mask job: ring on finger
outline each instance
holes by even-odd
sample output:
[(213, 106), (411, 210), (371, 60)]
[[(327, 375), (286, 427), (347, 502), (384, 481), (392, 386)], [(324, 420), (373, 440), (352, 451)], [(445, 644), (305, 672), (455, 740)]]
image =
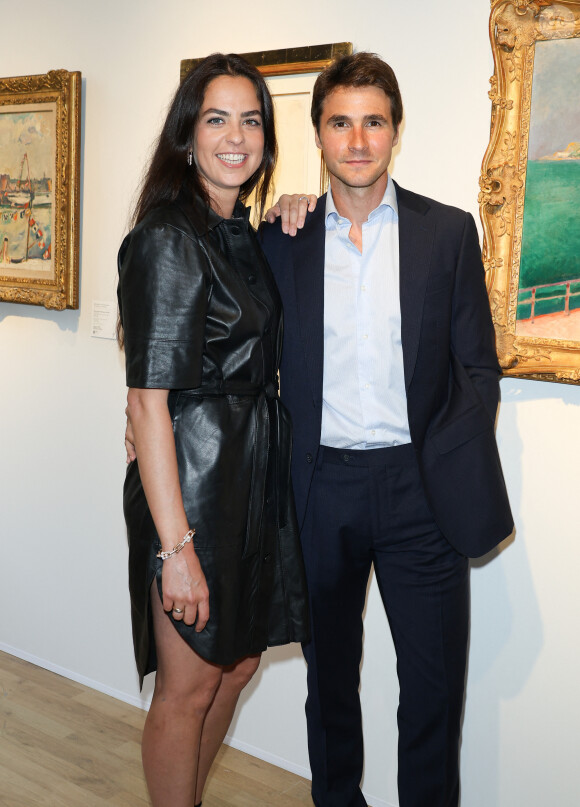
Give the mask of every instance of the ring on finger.
[(183, 614), (183, 609), (175, 607), (172, 610), (173, 613), (179, 614)]
[(300, 196), (298, 200), (299, 201), (305, 200), (308, 201), (308, 196), (303, 196), (305, 195), (301, 196)]

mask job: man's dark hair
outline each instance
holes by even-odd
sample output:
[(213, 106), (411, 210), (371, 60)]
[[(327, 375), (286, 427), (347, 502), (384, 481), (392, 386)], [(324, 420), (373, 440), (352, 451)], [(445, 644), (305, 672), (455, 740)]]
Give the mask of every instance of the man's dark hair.
[(397, 132), (403, 116), (403, 104), (397, 80), (392, 68), (376, 54), (365, 52), (361, 52), (340, 57), (331, 63), (318, 77), (314, 85), (311, 109), (312, 123), (318, 133), (324, 100), (336, 89), (340, 87), (363, 87), (370, 86), (377, 87), (383, 91), (390, 100), (392, 123)]
[(210, 201), (209, 195), (199, 176), (195, 162), (190, 166), (187, 162), (188, 151), (193, 148), (194, 129), (198, 121), (207, 88), (211, 81), (221, 76), (239, 76), (248, 78), (253, 83), (261, 107), (264, 136), (264, 151), (261, 163), (254, 173), (240, 188), (240, 199), (244, 202), (255, 188), (260, 217), (262, 217), (276, 162), (277, 149), (272, 98), (263, 77), (256, 68), (237, 55), (214, 53), (206, 58), (189, 72), (177, 90), (171, 104), (148, 170), (143, 181), (133, 217), (133, 224), (138, 223), (149, 210), (173, 202), (182, 188), (200, 197), (209, 205)]

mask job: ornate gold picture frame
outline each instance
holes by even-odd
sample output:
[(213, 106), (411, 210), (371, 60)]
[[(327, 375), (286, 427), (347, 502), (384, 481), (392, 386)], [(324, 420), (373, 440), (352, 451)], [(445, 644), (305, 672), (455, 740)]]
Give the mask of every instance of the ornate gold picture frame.
[(580, 141), (580, 105), (577, 98), (580, 75), (580, 2), (565, 0), (493, 0), (489, 28), (495, 68), (491, 81), (492, 116), (490, 141), (482, 165), (479, 201), (484, 233), (484, 259), (500, 364), (506, 375), (580, 384)]
[(44, 74), (0, 79), (0, 301), (42, 305), (49, 309), (79, 308), (80, 133), (81, 73), (56, 70)]

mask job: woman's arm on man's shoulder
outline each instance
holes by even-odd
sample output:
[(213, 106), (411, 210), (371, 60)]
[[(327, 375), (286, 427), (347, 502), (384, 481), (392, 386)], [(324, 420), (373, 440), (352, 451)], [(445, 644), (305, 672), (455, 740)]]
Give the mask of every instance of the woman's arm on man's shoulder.
[(306, 214), (315, 210), (317, 202), (317, 198), (315, 194), (295, 194), (291, 195), (287, 194), (282, 194), (277, 203), (266, 212), (265, 219), (268, 223), (274, 223), (276, 218), (280, 217), (282, 230), (285, 234), (293, 236), (297, 235), (297, 230), (303, 228), (306, 217)]

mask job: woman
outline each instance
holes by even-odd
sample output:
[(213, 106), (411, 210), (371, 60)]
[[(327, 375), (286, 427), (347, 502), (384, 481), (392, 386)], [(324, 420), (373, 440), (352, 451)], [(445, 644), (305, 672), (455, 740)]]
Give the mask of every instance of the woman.
[(266, 646), (307, 639), (306, 594), (289, 476), (290, 426), (277, 394), (277, 374), (281, 342), (281, 306), (277, 290), (242, 203), (255, 188), (262, 212), (275, 165), (276, 147), (271, 97), (259, 72), (236, 55), (212, 54), (188, 75), (174, 97), (138, 201), (133, 227), (119, 253), (119, 306), (126, 357), (128, 412), (133, 429), (137, 459), (129, 465), (124, 492), (124, 507), (129, 539), (129, 570), (135, 652), (141, 684), (145, 674), (157, 669), (154, 694), (144, 729), (142, 749), (146, 779), (154, 807), (191, 807), (200, 803), (207, 774), (229, 726), (239, 694), (255, 672)]

